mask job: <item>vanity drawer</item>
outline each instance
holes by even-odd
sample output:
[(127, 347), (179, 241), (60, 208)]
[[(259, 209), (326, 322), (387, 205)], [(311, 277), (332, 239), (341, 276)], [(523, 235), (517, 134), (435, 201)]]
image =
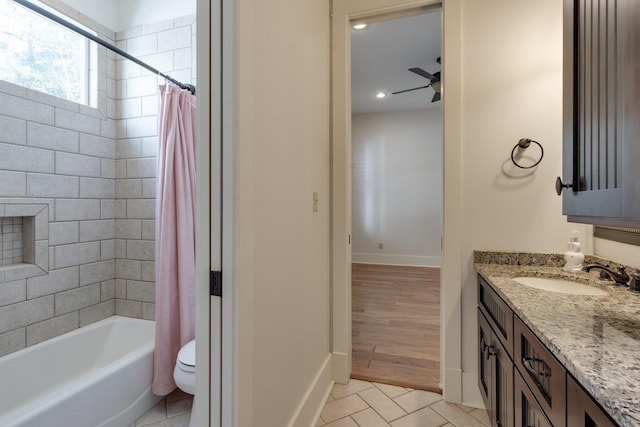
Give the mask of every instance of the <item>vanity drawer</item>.
[(510, 357), (513, 357), (513, 321), (514, 317), (512, 311), (502, 299), (480, 275), (478, 275), (478, 305), (490, 324), (495, 334), (501, 342)]
[(514, 363), (540, 406), (551, 422), (554, 427), (564, 427), (566, 423), (565, 413), (566, 407), (566, 377), (564, 368), (518, 317), (514, 315)]

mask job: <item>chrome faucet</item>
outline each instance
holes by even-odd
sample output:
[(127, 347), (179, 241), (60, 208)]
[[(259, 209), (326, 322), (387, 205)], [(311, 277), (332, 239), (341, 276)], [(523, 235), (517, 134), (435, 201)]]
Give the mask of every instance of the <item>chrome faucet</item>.
[(589, 264), (582, 269), (587, 272), (593, 269), (599, 269), (603, 272), (607, 274), (617, 284), (623, 285), (627, 285), (630, 279), (629, 275), (625, 272), (625, 267), (623, 266), (618, 267), (617, 272), (612, 271), (607, 267), (603, 265), (597, 264)]

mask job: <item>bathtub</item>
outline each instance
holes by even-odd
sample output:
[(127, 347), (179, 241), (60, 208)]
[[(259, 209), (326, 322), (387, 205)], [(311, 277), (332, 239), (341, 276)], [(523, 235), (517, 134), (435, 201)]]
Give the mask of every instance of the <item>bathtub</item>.
[(151, 393), (155, 322), (118, 316), (114, 316), (0, 358), (0, 427), (127, 427), (161, 399)]

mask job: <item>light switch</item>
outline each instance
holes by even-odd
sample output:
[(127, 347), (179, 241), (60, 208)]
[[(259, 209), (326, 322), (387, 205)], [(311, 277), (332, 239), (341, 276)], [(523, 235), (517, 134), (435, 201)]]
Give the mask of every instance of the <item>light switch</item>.
[(318, 212), (318, 192), (313, 192), (313, 212)]

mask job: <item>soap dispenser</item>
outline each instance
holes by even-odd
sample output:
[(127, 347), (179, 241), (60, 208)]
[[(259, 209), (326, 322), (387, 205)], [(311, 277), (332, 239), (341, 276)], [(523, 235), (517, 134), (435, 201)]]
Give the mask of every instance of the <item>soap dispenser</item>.
[(567, 245), (567, 250), (564, 255), (566, 263), (562, 270), (569, 272), (574, 273), (581, 272), (583, 267), (584, 255), (580, 252), (581, 248), (581, 245), (578, 238), (578, 230), (572, 230), (572, 234), (569, 241)]

